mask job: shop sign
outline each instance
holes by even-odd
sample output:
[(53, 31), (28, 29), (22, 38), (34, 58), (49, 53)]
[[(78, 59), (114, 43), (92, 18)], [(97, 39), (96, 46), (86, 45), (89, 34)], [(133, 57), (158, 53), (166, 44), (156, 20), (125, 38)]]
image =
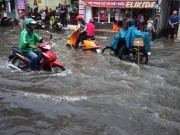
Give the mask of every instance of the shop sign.
[(20, 10), (25, 9), (25, 1), (23, 0), (18, 0), (18, 4), (17, 2), (18, 8)]
[(79, 15), (85, 16), (84, 15), (85, 10), (83, 5), (82, 0), (79, 0)]
[[(141, 2), (157, 2), (157, 0), (81, 0), (85, 2), (91, 1), (96, 2), (102, 2), (106, 1), (111, 2), (128, 2), (126, 1), (131, 2), (138, 2), (136, 1)], [(179, 0), (177, 0), (177, 1), (178, 1)]]
[(125, 7), (128, 8), (151, 8), (156, 7), (157, 3), (156, 5), (156, 2), (126, 2)]
[(100, 2), (92, 1), (84, 1), (84, 4), (87, 6), (102, 7), (110, 7), (114, 8), (112, 7), (127, 8), (152, 8), (157, 7), (157, 2), (116, 2), (118, 1), (110, 2), (102, 2), (98, 1)]
[(124, 8), (125, 6), (125, 2), (96, 2), (93, 1), (89, 2), (85, 2), (85, 5), (90, 6), (104, 7), (112, 7), (117, 6), (121, 8)]

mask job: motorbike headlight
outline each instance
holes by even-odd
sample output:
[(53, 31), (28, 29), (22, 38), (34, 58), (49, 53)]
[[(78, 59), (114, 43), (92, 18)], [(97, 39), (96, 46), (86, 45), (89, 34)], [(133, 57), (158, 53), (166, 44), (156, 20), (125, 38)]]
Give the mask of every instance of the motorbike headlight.
[(47, 50), (51, 49), (51, 45), (47, 44), (43, 47), (43, 49), (47, 49)]

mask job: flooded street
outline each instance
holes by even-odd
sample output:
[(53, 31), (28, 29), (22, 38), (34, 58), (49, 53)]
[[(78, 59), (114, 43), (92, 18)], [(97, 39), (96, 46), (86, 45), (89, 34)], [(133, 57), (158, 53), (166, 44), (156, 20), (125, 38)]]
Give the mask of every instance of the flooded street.
[[(12, 46), (17, 46), (19, 38), (20, 30), (18, 27), (10, 28), (4, 28), (0, 27), (0, 82), (0, 134), (3, 135), (179, 135), (180, 133), (180, 46), (180, 42), (171, 45), (167, 44), (167, 39), (163, 38), (156, 41), (152, 46), (152, 54), (147, 65), (139, 65), (131, 62), (121, 61), (117, 57), (106, 56), (101, 53), (97, 54), (90, 51), (85, 51), (65, 48), (66, 41), (70, 35), (72, 30), (64, 30), (61, 32), (52, 31), (53, 37), (52, 41), (53, 45), (52, 49), (57, 54), (58, 60), (64, 64), (66, 71), (61, 74), (49, 74), (41, 72), (25, 72), (8, 68), (8, 58)], [(106, 45), (108, 45), (113, 38), (115, 33), (110, 33), (96, 32), (98, 42), (99, 42), (101, 49)], [(50, 32), (46, 31), (35, 31), (47, 41), (49, 41)]]

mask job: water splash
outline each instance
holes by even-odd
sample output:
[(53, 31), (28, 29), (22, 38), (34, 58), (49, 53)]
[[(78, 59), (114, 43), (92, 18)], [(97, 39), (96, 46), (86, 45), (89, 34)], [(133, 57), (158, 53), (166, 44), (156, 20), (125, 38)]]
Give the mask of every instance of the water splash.
[(43, 94), (28, 93), (24, 93), (24, 96), (28, 98), (35, 98), (43, 100), (52, 101), (56, 103), (54, 104), (56, 104), (60, 103), (64, 101), (70, 103), (78, 102), (79, 101), (86, 100), (88, 99), (87, 96), (58, 96)]
[(20, 71), (22, 70), (16, 66), (15, 66), (12, 64), (8, 64), (8, 68), (13, 70)]

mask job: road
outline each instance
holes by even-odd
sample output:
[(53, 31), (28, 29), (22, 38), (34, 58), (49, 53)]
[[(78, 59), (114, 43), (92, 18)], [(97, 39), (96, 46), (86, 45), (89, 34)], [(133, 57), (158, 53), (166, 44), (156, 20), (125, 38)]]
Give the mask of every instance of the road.
[[(26, 72), (9, 69), (7, 61), (12, 46), (17, 46), (19, 37), (20, 30), (18, 27), (10, 28), (4, 28), (0, 27), (0, 81), (0, 134), (3, 135), (55, 135), (180, 135), (180, 47), (180, 43), (168, 44), (165, 38), (158, 39), (152, 46), (152, 54), (149, 58), (149, 63), (146, 65), (139, 65), (133, 62), (121, 61), (118, 58), (101, 54), (97, 54), (90, 51), (67, 49), (65, 45), (66, 41), (70, 35), (71, 30), (64, 30), (61, 32), (52, 32), (53, 36), (52, 43), (53, 41), (53, 49), (57, 55), (58, 59), (65, 65), (66, 71), (62, 74), (50, 74), (39, 72)], [(101, 49), (113, 39), (114, 33), (97, 32), (96, 35)], [(47, 41), (49, 40), (50, 32), (46, 31), (35, 31)]]

